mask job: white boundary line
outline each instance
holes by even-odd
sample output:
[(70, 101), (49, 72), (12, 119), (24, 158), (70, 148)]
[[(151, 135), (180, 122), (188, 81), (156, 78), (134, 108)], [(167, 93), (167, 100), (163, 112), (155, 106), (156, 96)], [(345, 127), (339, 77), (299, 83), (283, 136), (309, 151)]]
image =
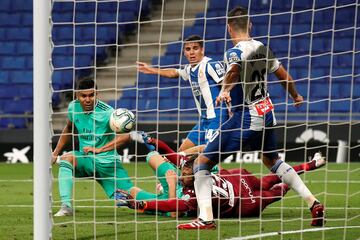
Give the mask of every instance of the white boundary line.
[(287, 231), (279, 232), (272, 232), (254, 235), (250, 235), (243, 237), (238, 237), (226, 239), (227, 240), (239, 240), (256, 239), (264, 237), (276, 236), (281, 235), (294, 234), (298, 233), (311, 232), (323, 231), (341, 229), (351, 229), (360, 228), (360, 226), (345, 226), (341, 227), (331, 227), (315, 228), (300, 230)]

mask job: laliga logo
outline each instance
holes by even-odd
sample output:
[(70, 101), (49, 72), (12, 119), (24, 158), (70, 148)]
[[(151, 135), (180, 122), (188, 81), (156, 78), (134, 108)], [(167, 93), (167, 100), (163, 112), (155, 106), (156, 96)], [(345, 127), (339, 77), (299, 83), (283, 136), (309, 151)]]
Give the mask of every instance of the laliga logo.
[(15, 163), (19, 162), (24, 163), (29, 163), (29, 160), (27, 156), (26, 157), (26, 153), (30, 150), (30, 146), (28, 146), (20, 150), (16, 148), (12, 148), (12, 152), (10, 152), (4, 153), (4, 156), (7, 157), (7, 163)]

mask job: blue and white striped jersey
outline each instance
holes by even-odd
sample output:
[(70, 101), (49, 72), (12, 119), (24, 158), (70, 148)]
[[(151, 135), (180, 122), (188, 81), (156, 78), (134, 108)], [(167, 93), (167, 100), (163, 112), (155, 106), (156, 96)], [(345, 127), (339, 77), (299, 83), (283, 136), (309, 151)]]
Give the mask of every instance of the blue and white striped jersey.
[[(271, 50), (261, 42), (252, 39), (247, 41), (241, 41), (235, 46), (224, 53), (224, 61), (227, 69), (234, 64), (238, 65), (240, 68), (240, 78), (236, 84), (237, 84), (231, 91), (232, 105), (235, 109), (239, 109), (245, 112), (245, 116), (250, 116), (251, 120), (250, 129), (257, 130), (263, 126), (263, 118), (270, 110), (273, 114), (273, 108), (267, 89), (267, 74), (274, 72), (280, 67), (280, 62), (275, 57)], [(272, 114), (274, 125), (276, 124), (275, 116)]]
[(207, 119), (211, 119), (220, 116), (220, 108), (215, 108), (215, 101), (221, 89), (221, 84), (219, 83), (223, 80), (225, 72), (223, 65), (218, 61), (214, 61), (210, 58), (204, 57), (200, 63), (193, 67), (189, 64), (185, 65), (185, 67), (177, 70), (180, 76), (185, 80), (190, 82), (191, 87), (192, 91), (199, 114), (203, 117)]

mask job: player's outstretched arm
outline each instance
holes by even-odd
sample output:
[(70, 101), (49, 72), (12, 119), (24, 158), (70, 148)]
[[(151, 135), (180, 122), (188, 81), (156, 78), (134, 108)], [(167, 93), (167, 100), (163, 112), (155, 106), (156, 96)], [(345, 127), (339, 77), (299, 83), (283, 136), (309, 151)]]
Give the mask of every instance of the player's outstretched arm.
[(303, 101), (303, 97), (296, 91), (295, 84), (291, 76), (281, 64), (279, 68), (279, 69), (275, 71), (275, 74), (279, 80), (284, 80), (286, 81), (281, 81), (281, 83), (285, 90), (287, 90), (291, 97), (293, 98), (295, 107), (299, 107), (302, 105)]
[(116, 148), (118, 148), (131, 141), (130, 134), (128, 133), (124, 134), (120, 134), (115, 138), (111, 141), (102, 147), (100, 148), (96, 148), (91, 146), (87, 146), (83, 148), (83, 152), (86, 154), (90, 152), (97, 153), (105, 152), (110, 151)]
[(143, 62), (136, 62), (138, 71), (139, 71), (145, 74), (157, 74), (161, 76), (171, 78), (175, 78), (179, 77), (179, 75), (178, 71), (174, 68), (169, 68), (163, 69), (151, 67), (147, 64)]
[(66, 125), (63, 130), (55, 148), (52, 154), (52, 163), (55, 163), (57, 158), (65, 146), (71, 141), (72, 123), (71, 121), (67, 119)]

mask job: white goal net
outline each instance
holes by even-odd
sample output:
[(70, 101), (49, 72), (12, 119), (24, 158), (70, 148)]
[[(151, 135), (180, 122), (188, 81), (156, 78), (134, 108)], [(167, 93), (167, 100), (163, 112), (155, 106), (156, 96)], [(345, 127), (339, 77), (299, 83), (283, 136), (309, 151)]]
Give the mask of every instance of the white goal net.
[[(53, 108), (52, 121), (54, 131), (53, 148), (62, 134), (67, 118), (73, 118), (74, 111), (68, 115), (68, 104), (76, 98), (76, 85), (83, 79), (93, 79), (97, 86), (97, 95), (100, 100), (114, 108), (127, 108), (136, 115), (136, 125), (134, 130), (147, 132), (150, 136), (164, 141), (176, 152), (192, 128), (202, 120), (197, 111), (198, 106), (205, 103), (196, 101), (204, 87), (195, 82), (184, 81), (181, 74), (173, 78), (138, 71), (139, 64), (145, 63), (150, 67), (164, 69), (183, 69), (189, 61), (184, 54), (184, 42), (189, 36), (196, 35), (203, 39), (205, 56), (224, 65), (224, 53), (233, 46), (227, 27), (227, 13), (237, 5), (247, 8), (252, 25), (250, 35), (273, 51), (276, 57), (292, 76), (297, 90), (304, 98), (303, 106), (297, 108), (293, 106), (293, 101), (274, 74), (265, 77), (268, 91), (273, 103), (277, 124), (274, 128), (280, 157), (292, 166), (304, 164), (317, 152), (322, 152), (328, 163), (315, 171), (303, 174), (302, 179), (317, 199), (325, 205), (327, 215), (325, 228), (310, 227), (311, 215), (307, 205), (292, 189), (282, 199), (271, 204), (260, 204), (264, 211), (256, 216), (215, 218), (217, 230), (177, 230), (177, 224), (193, 221), (193, 217), (181, 214), (175, 217), (159, 211), (148, 211), (144, 213), (123, 207), (117, 208), (111, 194), (106, 195), (100, 184), (104, 180), (94, 168), (96, 175), (84, 174), (77, 178), (76, 166), (71, 167), (73, 188), (69, 190), (73, 212), (71, 216), (53, 217), (52, 235), (54, 239), (269, 239), (357, 239), (360, 235), (360, 184), (360, 26), (360, 4), (354, 0), (194, 0), (52, 0), (51, 27)], [(147, 149), (144, 144), (133, 142), (118, 146), (118, 152), (122, 157), (122, 164), (134, 186), (155, 194), (159, 194), (157, 174), (160, 170), (154, 172), (146, 162)], [(227, 169), (246, 169), (260, 179), (271, 172), (261, 162), (261, 151), (242, 150), (222, 159), (221, 167)], [(63, 176), (57, 174), (64, 165), (53, 166), (53, 214), (57, 212), (64, 203), (58, 186)], [(83, 130), (75, 129), (77, 122), (72, 122), (73, 129), (67, 134), (72, 141), (60, 152), (79, 151), (78, 139), (85, 135)], [(86, 134), (97, 139), (97, 120), (93, 120), (93, 130)], [(221, 215), (222, 208), (215, 208), (215, 215)]]

